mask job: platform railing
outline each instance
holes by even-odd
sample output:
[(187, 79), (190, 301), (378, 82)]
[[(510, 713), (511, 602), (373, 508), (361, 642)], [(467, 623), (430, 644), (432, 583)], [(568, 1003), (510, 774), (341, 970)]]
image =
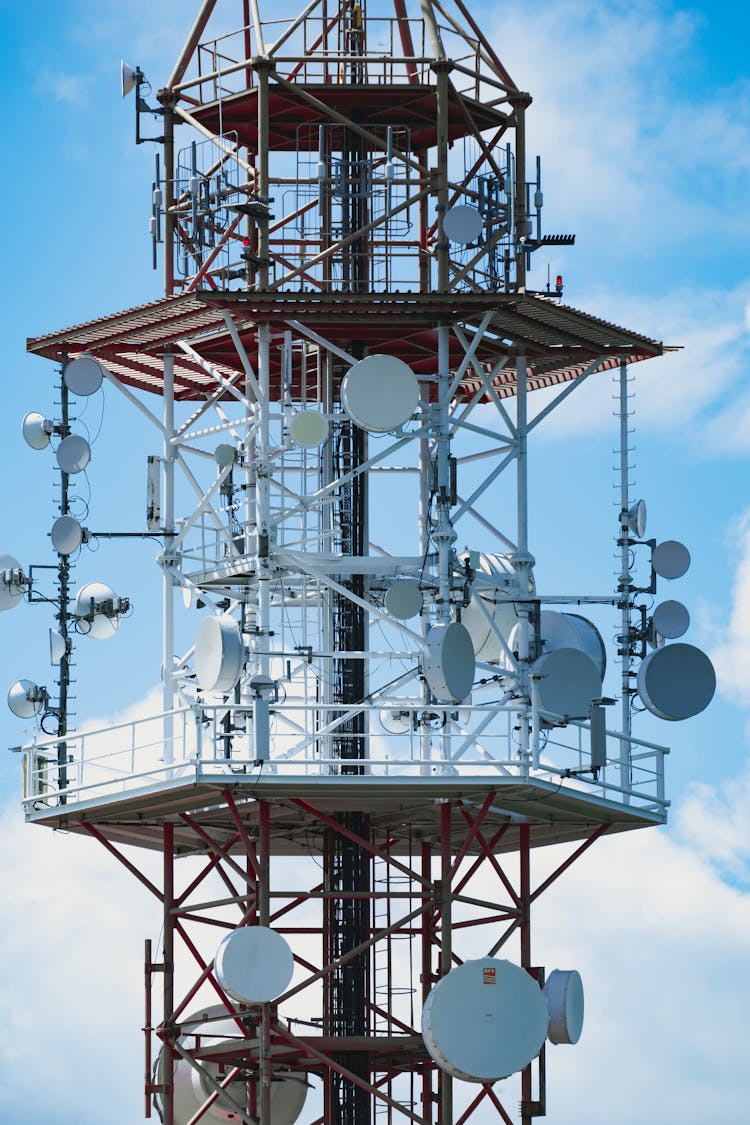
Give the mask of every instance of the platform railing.
[[(196, 705), (109, 726), (84, 730), (59, 738), (36, 739), (21, 748), (24, 784), (23, 803), (29, 815), (36, 809), (90, 801), (100, 801), (146, 789), (175, 785), (184, 779), (213, 781), (225, 777), (331, 780), (342, 774), (342, 761), (330, 752), (336, 730), (358, 713), (366, 713), (368, 733), (363, 736), (362, 780), (416, 778), (448, 781), (462, 779), (503, 784), (515, 780), (537, 780), (660, 816), (665, 814), (664, 761), (668, 748), (630, 737), (630, 786), (621, 784), (621, 733), (607, 730), (607, 751), (603, 764), (591, 768), (588, 723), (575, 723), (548, 729), (536, 764), (519, 752), (513, 737), (519, 708), (509, 707), (426, 708), (416, 701), (389, 702), (387, 707), (405, 728), (400, 734), (389, 733), (382, 725), (383, 703), (346, 706), (292, 701), (271, 706), (271, 736), (268, 751), (259, 755), (253, 736), (251, 704)], [(60, 751), (66, 758), (66, 788), (58, 787)], [(173, 732), (169, 743), (164, 742), (163, 729)]]

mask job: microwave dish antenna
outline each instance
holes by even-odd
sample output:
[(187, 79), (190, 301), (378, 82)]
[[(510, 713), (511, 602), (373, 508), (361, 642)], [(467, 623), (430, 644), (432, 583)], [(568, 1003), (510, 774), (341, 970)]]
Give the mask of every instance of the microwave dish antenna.
[(231, 997), (241, 1003), (260, 1003), (271, 1002), (285, 992), (293, 976), (294, 966), (292, 951), (282, 935), (269, 927), (255, 925), (239, 927), (225, 936), (219, 945), (215, 958), (215, 969), (218, 982)]
[(232, 690), (240, 678), (245, 658), (245, 648), (242, 633), (238, 623), (229, 613), (218, 616), (206, 617), (199, 626), (195, 644), (195, 668), (198, 684), (202, 691), (226, 693)]
[(564, 970), (554, 969), (547, 978), (543, 990), (549, 1013), (549, 1020), (547, 1038), (553, 1044), (575, 1044), (579, 1041), (582, 1031), (584, 1019), (584, 991), (580, 974), (574, 970)]
[(393, 583), (386, 592), (384, 599), (385, 608), (390, 615), (400, 620), (407, 620), (416, 616), (420, 613), (423, 607), (423, 597), (419, 582), (415, 579), (400, 579)]
[(67, 650), (67, 644), (65, 638), (58, 632), (50, 627), (49, 632), (49, 640), (50, 662), (54, 666), (59, 665), (63, 658)]
[(290, 436), (295, 444), (303, 448), (314, 448), (322, 445), (328, 437), (330, 429), (330, 425), (327, 418), (322, 414), (313, 410), (303, 410), (294, 414), (289, 425)]
[(627, 510), (626, 519), (626, 523), (629, 530), (637, 539), (642, 539), (645, 535), (647, 523), (647, 510), (645, 500), (640, 499)]
[(444, 233), (450, 241), (467, 245), (476, 241), (482, 233), (483, 227), (483, 221), (480, 212), (475, 208), (468, 205), (456, 205), (446, 212), (444, 220)]
[(91, 458), (91, 449), (86, 439), (79, 435), (71, 434), (63, 438), (57, 448), (56, 455), (58, 465), (62, 472), (73, 475), (83, 472), (87, 467)]
[(38, 686), (34, 682), (27, 679), (20, 679), (10, 686), (7, 697), (8, 705), (13, 714), (22, 719), (34, 718), (48, 702), (48, 693), (46, 688)]
[(397, 430), (406, 423), (416, 410), (419, 400), (419, 387), (417, 379), (412, 370), (405, 362), (394, 356), (383, 354), (372, 354), (354, 364), (344, 377), (341, 387), (341, 398), (344, 409), (353, 422), (361, 428), (371, 433), (387, 433)]
[(539, 984), (522, 968), (508, 961), (489, 958), (467, 961), (453, 969), (434, 986), (425, 1002), (422, 1015), (422, 1034), (427, 1050), (442, 1070), (464, 1081), (481, 1083), (498, 1081), (524, 1069), (539, 1053), (547, 1035), (549, 1019), (548, 1007)]
[(639, 695), (648, 710), (657, 717), (669, 721), (679, 721), (699, 715), (710, 703), (716, 688), (716, 675), (709, 657), (695, 646), (683, 643), (675, 643), (653, 650), (643, 661), (638, 671), (637, 684)]
[(667, 640), (677, 639), (686, 633), (690, 625), (690, 614), (686, 607), (677, 600), (668, 600), (659, 604), (654, 608), (652, 616), (653, 628), (655, 634)]
[(66, 365), (63, 374), (65, 384), (69, 391), (80, 397), (89, 397), (98, 391), (104, 379), (104, 370), (101, 364), (93, 357), (84, 355), (77, 358)]
[(27, 412), (22, 421), (22, 431), (25, 442), (33, 449), (42, 450), (49, 445), (55, 424), (37, 411)]
[(22, 599), (27, 586), (27, 580), (19, 562), (12, 556), (8, 554), (0, 554), (0, 612), (14, 608)]
[(532, 676), (536, 680), (540, 710), (568, 719), (583, 719), (588, 717), (593, 700), (601, 696), (602, 680), (599, 667), (586, 653), (577, 648), (563, 647), (544, 654), (536, 660), (532, 668)]
[(50, 535), (53, 547), (58, 554), (66, 557), (74, 553), (87, 539), (87, 532), (75, 518), (69, 515), (64, 515), (57, 518), (52, 527)]
[(470, 634), (461, 623), (452, 622), (435, 624), (427, 634), (421, 662), (423, 674), (436, 701), (440, 703), (455, 703), (463, 701), (471, 692), (474, 679), (476, 662)]
[(95, 640), (109, 639), (118, 630), (121, 617), (129, 607), (128, 599), (120, 597), (107, 585), (97, 582), (92, 582), (83, 586), (76, 594), (74, 605), (74, 614), (78, 632)]
[(651, 562), (654, 572), (658, 575), (668, 580), (672, 580), (682, 577), (690, 567), (691, 558), (688, 548), (680, 542), (675, 540), (667, 540), (660, 543), (653, 549)]

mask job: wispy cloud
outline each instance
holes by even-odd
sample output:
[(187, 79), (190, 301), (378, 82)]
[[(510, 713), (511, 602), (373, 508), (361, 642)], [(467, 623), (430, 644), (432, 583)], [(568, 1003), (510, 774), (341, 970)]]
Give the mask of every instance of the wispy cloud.
[(87, 99), (92, 80), (90, 76), (84, 74), (44, 71), (38, 76), (34, 86), (35, 94), (45, 97), (51, 97), (54, 101), (68, 105), (83, 105)]

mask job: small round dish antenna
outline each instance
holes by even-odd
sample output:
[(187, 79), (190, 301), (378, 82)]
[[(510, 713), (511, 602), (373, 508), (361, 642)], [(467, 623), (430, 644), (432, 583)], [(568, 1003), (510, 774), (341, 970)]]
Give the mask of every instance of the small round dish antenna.
[(688, 630), (690, 623), (690, 614), (686, 607), (681, 603), (675, 600), (668, 600), (661, 603), (654, 608), (652, 617), (654, 633), (665, 639), (672, 640), (683, 636)]
[(228, 614), (204, 618), (199, 627), (195, 645), (195, 669), (198, 683), (202, 691), (226, 693), (233, 689), (240, 677), (245, 657), (245, 650), (241, 629), (235, 618)]
[(441, 1069), (461, 1080), (472, 1082), (494, 1082), (521, 1071), (538, 1055), (547, 1035), (549, 1019), (547, 1004), (538, 983), (523, 969), (505, 960), (483, 958), (467, 961), (453, 969), (434, 986), (425, 1002), (422, 1015), (422, 1034), (427, 1050)]
[(64, 637), (54, 629), (50, 628), (49, 635), (50, 663), (54, 666), (59, 664), (65, 654), (67, 647)]
[(691, 560), (689, 550), (680, 542), (673, 540), (668, 540), (659, 544), (653, 549), (651, 562), (653, 569), (657, 575), (669, 580), (680, 578), (686, 573), (689, 568)]
[(83, 355), (66, 364), (63, 374), (64, 383), (72, 393), (80, 397), (87, 397), (97, 392), (100, 388), (104, 379), (104, 370), (99, 362), (91, 356)]
[(88, 442), (81, 435), (71, 434), (61, 440), (57, 448), (56, 456), (59, 467), (62, 471), (70, 475), (76, 474), (85, 470), (91, 460), (91, 450)]
[(0, 554), (0, 612), (12, 609), (22, 600), (26, 586), (25, 578), (19, 562), (12, 556), (8, 554)]
[(647, 522), (647, 514), (646, 503), (642, 498), (628, 509), (626, 520), (627, 526), (631, 533), (638, 539), (642, 539), (645, 534)]
[(182, 599), (185, 610), (189, 610), (195, 607), (197, 601), (197, 597), (195, 587), (186, 585), (182, 587)]
[(216, 446), (214, 453), (214, 458), (218, 466), (222, 470), (235, 463), (237, 456), (237, 451), (235, 447), (227, 443), (222, 443)]
[(122, 601), (109, 586), (98, 582), (92, 582), (83, 586), (76, 594), (74, 605), (74, 614), (77, 620), (78, 632), (95, 640), (103, 640), (112, 637), (118, 630), (121, 616), (124, 609)]
[(27, 679), (20, 679), (9, 688), (7, 699), (8, 705), (13, 714), (22, 719), (32, 718), (40, 712), (46, 700), (46, 691)]
[(401, 360), (391, 355), (378, 354), (368, 356), (354, 364), (345, 375), (341, 385), (341, 399), (344, 409), (351, 419), (361, 428), (374, 433), (386, 433), (399, 429), (412, 415), (416, 409), (419, 398), (419, 388), (417, 379), (409, 366)]
[(50, 422), (41, 414), (37, 412), (29, 412), (24, 417), (22, 423), (22, 431), (25, 442), (33, 449), (42, 450), (49, 445), (54, 424)]
[(53, 547), (59, 555), (68, 556), (74, 553), (81, 545), (84, 540), (84, 531), (80, 524), (74, 517), (67, 515), (56, 518), (51, 530), (51, 539)]
[(409, 732), (413, 729), (413, 712), (409, 710), (400, 710), (397, 708), (382, 708), (379, 713), (379, 721), (387, 733), (394, 735), (402, 735)]
[(705, 710), (713, 697), (716, 686), (716, 675), (709, 657), (695, 646), (683, 643), (675, 643), (653, 650), (643, 661), (639, 668), (637, 680), (638, 692), (647, 709), (659, 718), (670, 721), (678, 721), (693, 717)]
[(294, 962), (291, 950), (283, 936), (273, 929), (261, 926), (242, 926), (229, 933), (220, 943), (215, 956), (215, 971), (218, 982), (227, 993), (240, 1003), (259, 1003), (273, 1001), (285, 991), (293, 976)]
[(289, 432), (294, 443), (303, 448), (313, 448), (322, 445), (328, 437), (330, 426), (327, 418), (319, 412), (312, 410), (304, 410), (294, 414), (289, 425)]
[(574, 970), (563, 970), (555, 969), (547, 977), (543, 990), (547, 1003), (549, 1014), (547, 1037), (552, 1044), (575, 1044), (579, 1041), (583, 1027), (584, 1013), (584, 994), (582, 981), (579, 973)]
[(386, 592), (384, 602), (386, 610), (394, 617), (401, 620), (407, 620), (419, 614), (423, 606), (423, 596), (417, 579), (407, 579), (396, 580)]
[(438, 703), (461, 702), (471, 693), (475, 671), (475, 656), (469, 632), (461, 623), (437, 623), (428, 631), (421, 659), (422, 671), (433, 695)]
[(561, 648), (545, 653), (532, 666), (532, 675), (536, 682), (540, 710), (565, 719), (582, 719), (588, 717), (592, 700), (601, 696), (602, 680), (599, 669), (590, 657), (576, 648)]
[(450, 241), (465, 244), (473, 243), (482, 233), (483, 221), (480, 212), (474, 207), (467, 205), (457, 205), (450, 208), (445, 214), (443, 226), (445, 235)]

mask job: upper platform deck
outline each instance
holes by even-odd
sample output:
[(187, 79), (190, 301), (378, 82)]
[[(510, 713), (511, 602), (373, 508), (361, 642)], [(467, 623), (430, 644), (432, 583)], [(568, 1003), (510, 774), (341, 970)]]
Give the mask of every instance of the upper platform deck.
[[(491, 367), (504, 359), (508, 360), (492, 381), (499, 398), (516, 394), (515, 355), (526, 355), (530, 390), (575, 380), (591, 362), (604, 371), (624, 361), (630, 363), (663, 354), (664, 344), (539, 295), (489, 293), (325, 293), (304, 290), (261, 292), (197, 292), (162, 299), (28, 340), (28, 351), (58, 362), (86, 353), (96, 356), (124, 384), (163, 395), (165, 350), (174, 354), (175, 398), (188, 401), (216, 391), (216, 379), (180, 346), (186, 343), (238, 389), (243, 389), (243, 376), (237, 381), (237, 355), (226, 319), (231, 316), (251, 364), (257, 364), (257, 326), (266, 323), (279, 332), (290, 329), (309, 341), (311, 330), (327, 345), (346, 351), (355, 339), (367, 343), (371, 350), (395, 353), (418, 374), (434, 371), (438, 324), (449, 324), (474, 335), (486, 321), (476, 349), (476, 362)], [(455, 398), (472, 399), (481, 384), (470, 366), (456, 388)], [(278, 350), (271, 350), (271, 396), (279, 396), (281, 363)], [(450, 363), (454, 371), (464, 359), (466, 350), (452, 336)]]

